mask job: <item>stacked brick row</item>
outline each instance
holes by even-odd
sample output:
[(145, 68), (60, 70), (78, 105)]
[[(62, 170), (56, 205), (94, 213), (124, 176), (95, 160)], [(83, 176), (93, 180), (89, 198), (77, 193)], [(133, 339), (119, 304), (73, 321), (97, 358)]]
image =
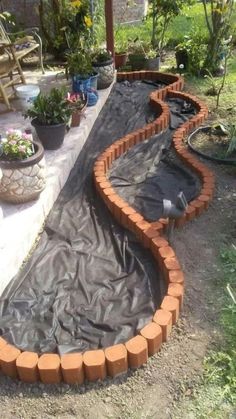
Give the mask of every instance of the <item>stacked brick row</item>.
[(198, 174), (202, 181), (201, 195), (190, 203), (183, 217), (175, 225), (179, 226), (199, 215), (207, 208), (213, 195), (214, 185), (214, 177), (212, 173), (186, 150), (183, 141), (185, 135), (202, 122), (208, 113), (206, 106), (199, 101), (196, 97), (177, 91), (183, 89), (183, 80), (178, 76), (154, 72), (118, 73), (118, 80), (126, 79), (133, 80), (149, 79), (154, 80), (162, 78), (162, 82), (169, 83), (167, 87), (151, 94), (150, 101), (159, 116), (155, 121), (115, 142), (100, 155), (94, 166), (94, 179), (97, 190), (116, 220), (122, 225), (134, 233), (145, 248), (150, 249), (167, 283), (167, 293), (162, 302), (160, 307), (155, 313), (151, 322), (138, 332), (139, 334), (123, 344), (119, 344), (103, 349), (87, 351), (83, 354), (79, 353), (67, 354), (60, 356), (56, 354), (44, 354), (40, 356), (36, 353), (27, 351), (23, 352), (0, 338), (0, 369), (6, 375), (31, 383), (40, 380), (44, 383), (58, 383), (62, 380), (69, 384), (82, 384), (84, 380), (93, 381), (104, 379), (107, 375), (113, 377), (126, 372), (130, 368), (137, 368), (147, 362), (148, 357), (159, 351), (162, 343), (167, 341), (173, 325), (177, 322), (183, 303), (184, 293), (184, 275), (174, 251), (167, 241), (163, 236), (168, 224), (168, 219), (160, 219), (152, 223), (147, 222), (142, 216), (116, 193), (107, 177), (107, 173), (111, 166), (113, 161), (135, 145), (168, 128), (170, 115), (168, 105), (162, 100), (168, 97), (179, 97), (194, 104), (198, 112), (193, 118), (183, 124), (175, 133), (173, 139), (173, 145), (180, 158), (193, 170)]

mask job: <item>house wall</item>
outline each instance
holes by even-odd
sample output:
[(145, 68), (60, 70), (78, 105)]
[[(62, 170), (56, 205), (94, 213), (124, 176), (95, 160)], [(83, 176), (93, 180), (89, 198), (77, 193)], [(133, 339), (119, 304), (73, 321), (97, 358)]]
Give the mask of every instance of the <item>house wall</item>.
[(37, 12), (37, 8), (39, 1), (37, 0), (2, 0), (1, 2), (2, 10), (6, 10), (16, 16), (17, 23), (21, 24), (26, 27), (39, 26), (39, 20)]

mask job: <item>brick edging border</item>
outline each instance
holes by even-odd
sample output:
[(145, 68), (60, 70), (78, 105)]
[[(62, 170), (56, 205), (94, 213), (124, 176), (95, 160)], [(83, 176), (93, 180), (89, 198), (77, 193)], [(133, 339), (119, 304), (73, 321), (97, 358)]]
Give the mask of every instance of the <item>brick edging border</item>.
[(147, 362), (148, 356), (151, 356), (159, 350), (162, 343), (168, 339), (172, 327), (178, 319), (183, 302), (184, 292), (184, 276), (174, 251), (162, 234), (166, 228), (168, 220), (160, 219), (152, 223), (148, 222), (115, 192), (106, 176), (112, 162), (136, 144), (162, 131), (168, 127), (170, 115), (168, 106), (164, 101), (166, 97), (172, 97), (181, 98), (190, 102), (196, 107), (198, 114), (183, 124), (176, 131), (173, 137), (173, 145), (177, 154), (191, 169), (195, 171), (202, 181), (202, 187), (200, 195), (190, 203), (183, 217), (176, 222), (176, 227), (180, 227), (186, 222), (201, 214), (207, 208), (213, 196), (215, 179), (213, 173), (187, 151), (183, 143), (184, 136), (194, 128), (201, 124), (208, 115), (207, 107), (194, 96), (178, 91), (183, 89), (184, 82), (180, 76), (152, 71), (143, 71), (117, 74), (118, 81), (127, 80), (157, 79), (169, 84), (167, 86), (150, 94), (150, 103), (155, 109), (158, 115), (156, 120), (142, 128), (116, 141), (101, 154), (96, 161), (93, 171), (96, 189), (115, 218), (121, 225), (133, 232), (144, 246), (151, 251), (168, 284), (167, 294), (163, 299), (160, 308), (155, 313), (151, 322), (141, 329), (138, 335), (123, 344), (114, 345), (108, 348), (88, 351), (82, 354), (78, 353), (67, 354), (60, 356), (56, 354), (44, 354), (40, 356), (35, 352), (21, 351), (0, 337), (0, 369), (7, 376), (31, 383), (39, 380), (45, 383), (58, 383), (64, 381), (69, 384), (82, 384), (84, 380), (93, 381), (104, 378), (108, 375), (113, 377), (126, 372), (128, 368), (137, 368)]

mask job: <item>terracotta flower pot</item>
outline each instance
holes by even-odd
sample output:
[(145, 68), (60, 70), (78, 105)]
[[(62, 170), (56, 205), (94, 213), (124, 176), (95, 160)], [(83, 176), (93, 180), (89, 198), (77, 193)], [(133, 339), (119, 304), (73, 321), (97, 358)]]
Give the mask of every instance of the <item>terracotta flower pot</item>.
[(127, 53), (125, 52), (123, 53), (115, 53), (115, 68), (117, 69), (121, 67), (126, 65), (128, 57)]
[(0, 166), (2, 173), (2, 178), (0, 182), (0, 199), (7, 202), (18, 204), (28, 202), (36, 199), (44, 188), (46, 184), (45, 174), (46, 174), (44, 154), (44, 150), (41, 144), (37, 142), (33, 142), (35, 150), (35, 154), (23, 160), (0, 160)]
[(87, 105), (86, 103), (83, 108), (80, 110), (76, 110), (72, 113), (71, 122), (71, 127), (78, 127), (80, 124), (83, 117), (85, 117), (84, 115)]

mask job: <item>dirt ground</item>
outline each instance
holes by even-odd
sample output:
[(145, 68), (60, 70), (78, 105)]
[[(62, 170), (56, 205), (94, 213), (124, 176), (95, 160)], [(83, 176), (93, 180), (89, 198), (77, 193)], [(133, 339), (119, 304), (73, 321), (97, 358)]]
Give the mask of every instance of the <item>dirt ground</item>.
[[(207, 351), (218, 340), (220, 333), (218, 323), (219, 304), (220, 298), (219, 289), (215, 286), (215, 282), (219, 276), (218, 258), (221, 247), (236, 241), (236, 221), (235, 217), (236, 201), (236, 167), (230, 168), (206, 163), (215, 171), (217, 178), (216, 194), (208, 211), (199, 218), (188, 224), (181, 230), (175, 232), (172, 242), (183, 268), (186, 278), (186, 293), (183, 313), (177, 325), (174, 329), (168, 343), (164, 344), (160, 353), (151, 358), (146, 366), (123, 377), (114, 380), (108, 379), (104, 382), (71, 387), (65, 384), (57, 386), (46, 386), (40, 383), (33, 385), (26, 385), (20, 382), (12, 380), (0, 375), (0, 418), (7, 419), (51, 418), (68, 419), (73, 418), (100, 419), (104, 418), (139, 419), (149, 418), (162, 419), (176, 419), (176, 408), (181, 411), (181, 406), (187, 398), (191, 397), (194, 386), (201, 380), (202, 362)], [(182, 411), (181, 418), (191, 418)]]

